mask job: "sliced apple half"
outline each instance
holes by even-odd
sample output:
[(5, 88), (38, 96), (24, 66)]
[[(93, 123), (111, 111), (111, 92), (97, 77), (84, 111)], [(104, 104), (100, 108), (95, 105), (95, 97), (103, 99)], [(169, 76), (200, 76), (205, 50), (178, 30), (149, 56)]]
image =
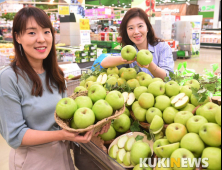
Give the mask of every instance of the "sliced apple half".
[(108, 77), (107, 74), (100, 74), (100, 75), (97, 79), (97, 81), (98, 83), (105, 84), (107, 80)]
[(129, 138), (125, 145), (125, 150), (127, 151), (131, 151), (133, 145), (136, 141), (134, 137), (130, 137), (132, 138)]
[(113, 145), (110, 150), (109, 152), (109, 156), (114, 159), (117, 159), (117, 156), (119, 149), (117, 145)]
[(123, 163), (124, 155), (125, 157), (126, 153), (125, 149), (120, 149), (117, 155), (117, 162), (119, 163)]
[(134, 93), (123, 92), (122, 94), (124, 98), (124, 102), (128, 105), (126, 106), (131, 106), (134, 102), (136, 98), (135, 97)]
[(127, 92), (123, 92), (122, 94), (124, 98), (124, 102), (126, 103), (129, 97), (129, 93)]
[(179, 95), (175, 96), (173, 100), (172, 99), (171, 103), (175, 108), (179, 110), (180, 109), (182, 109), (186, 107), (189, 102), (189, 97), (185, 95), (187, 94), (183, 93), (180, 93)]
[(168, 145), (171, 143), (166, 139), (160, 139), (156, 141), (155, 142), (153, 145), (153, 149), (156, 155), (157, 155), (160, 159), (161, 155), (160, 156), (156, 150), (158, 148), (162, 146)]
[(164, 126), (164, 122), (162, 118), (160, 116), (156, 115), (155, 115), (154, 119), (152, 121), (150, 126), (150, 130), (151, 130), (153, 134), (157, 134), (160, 133)]
[(161, 158), (170, 158), (173, 152), (178, 149), (180, 148), (180, 143), (175, 143), (173, 144), (167, 145), (156, 148), (156, 152), (159, 153), (157, 154), (161, 156)]
[(125, 145), (128, 139), (128, 136), (124, 135), (126, 136), (124, 136), (119, 139), (117, 144), (120, 149), (124, 148)]
[(131, 164), (131, 156), (130, 152), (127, 152), (124, 157), (123, 160), (123, 164), (126, 166), (130, 166)]

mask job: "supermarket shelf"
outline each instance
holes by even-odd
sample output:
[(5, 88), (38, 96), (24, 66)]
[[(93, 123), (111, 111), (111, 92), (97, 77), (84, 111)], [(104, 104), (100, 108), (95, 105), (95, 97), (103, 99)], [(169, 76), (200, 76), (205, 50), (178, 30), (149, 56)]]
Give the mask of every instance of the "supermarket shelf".
[(221, 44), (211, 43), (201, 43), (201, 47), (215, 48), (221, 48)]

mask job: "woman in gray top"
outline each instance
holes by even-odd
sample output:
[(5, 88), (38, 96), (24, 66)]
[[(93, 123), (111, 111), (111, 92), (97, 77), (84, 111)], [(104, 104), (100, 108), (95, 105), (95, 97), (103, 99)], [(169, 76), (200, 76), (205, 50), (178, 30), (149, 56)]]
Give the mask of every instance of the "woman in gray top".
[[(0, 133), (12, 148), (9, 160), (10, 170), (57, 170), (73, 170), (74, 168), (69, 149), (69, 141), (85, 143), (90, 142), (93, 132), (88, 132), (83, 136), (60, 129), (54, 119), (54, 111), (59, 100), (66, 96), (65, 88), (66, 89), (64, 77), (62, 70), (58, 67), (56, 56), (54, 32), (49, 18), (44, 11), (33, 7), (21, 9), (16, 15), (13, 22), (13, 39), (15, 54), (15, 58), (11, 65), (0, 71)], [(109, 127), (104, 127), (103, 132), (107, 131)]]

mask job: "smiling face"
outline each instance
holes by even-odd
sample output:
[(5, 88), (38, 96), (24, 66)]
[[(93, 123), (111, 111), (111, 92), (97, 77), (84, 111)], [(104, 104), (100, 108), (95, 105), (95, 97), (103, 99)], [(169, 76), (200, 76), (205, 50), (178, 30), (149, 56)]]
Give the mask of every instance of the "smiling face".
[(127, 33), (129, 38), (135, 45), (140, 46), (146, 46), (146, 48), (148, 44), (147, 35), (148, 29), (146, 24), (144, 20), (139, 17), (135, 17), (135, 18), (130, 19), (127, 25)]
[(35, 63), (43, 62), (43, 61), (49, 54), (51, 50), (52, 46), (53, 39), (52, 34), (50, 28), (43, 28), (37, 24), (37, 23), (33, 17), (30, 17), (27, 22), (26, 26), (26, 30), (21, 33), (20, 35), (16, 35), (16, 39), (18, 43), (22, 45), (24, 51), (27, 58), (31, 64), (32, 65)]

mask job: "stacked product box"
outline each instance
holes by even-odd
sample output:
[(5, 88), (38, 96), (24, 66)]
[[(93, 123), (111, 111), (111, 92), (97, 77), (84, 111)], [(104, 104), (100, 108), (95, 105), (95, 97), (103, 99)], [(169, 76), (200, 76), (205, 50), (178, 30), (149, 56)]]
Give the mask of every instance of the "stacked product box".
[(95, 44), (88, 44), (90, 45), (85, 45), (84, 48), (84, 52), (85, 50), (88, 54), (88, 57), (87, 61), (90, 62), (91, 61), (95, 61), (97, 58), (97, 45)]
[(79, 50), (77, 51), (75, 51), (75, 58), (76, 56), (75, 61), (77, 63), (81, 63), (88, 62), (88, 52), (84, 50), (83, 51)]

